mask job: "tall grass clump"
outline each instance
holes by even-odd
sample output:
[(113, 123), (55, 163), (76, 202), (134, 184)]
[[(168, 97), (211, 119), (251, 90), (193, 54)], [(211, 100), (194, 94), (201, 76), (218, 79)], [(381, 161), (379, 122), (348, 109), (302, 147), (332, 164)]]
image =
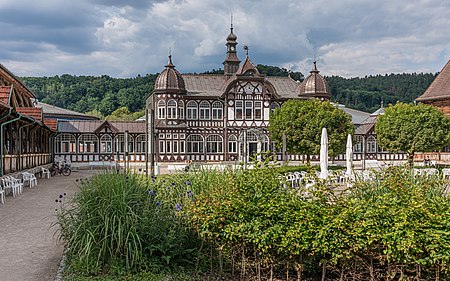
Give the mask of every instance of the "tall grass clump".
[(72, 202), (65, 208), (61, 209), (58, 219), (61, 231), (61, 237), (67, 242), (70, 261), (75, 268), (87, 273), (96, 273), (106, 270), (113, 266), (120, 266), (130, 269), (139, 265), (142, 261), (142, 241), (137, 226), (139, 224), (143, 203), (145, 199), (145, 190), (134, 176), (118, 174), (104, 174), (94, 176), (89, 179), (79, 180), (80, 189), (75, 195)]

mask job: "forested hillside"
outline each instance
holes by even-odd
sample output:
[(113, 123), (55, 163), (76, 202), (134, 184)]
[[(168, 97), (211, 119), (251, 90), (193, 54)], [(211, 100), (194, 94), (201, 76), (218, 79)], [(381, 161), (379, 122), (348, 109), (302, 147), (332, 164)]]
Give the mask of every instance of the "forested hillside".
[[(150, 74), (133, 78), (114, 78), (104, 75), (99, 77), (89, 76), (77, 76), (65, 74), (60, 76), (48, 77), (21, 77), (22, 81), (35, 93), (40, 101), (60, 107), (84, 113), (95, 111), (107, 116), (120, 107), (125, 107), (132, 113), (143, 109), (145, 105), (145, 98), (152, 90), (157, 74)], [(432, 74), (395, 74), (370, 76), (362, 78), (352, 78), (348, 79), (337, 76), (326, 77), (332, 92), (332, 101), (341, 103), (349, 107), (368, 112), (373, 112), (379, 107), (382, 100), (384, 104), (395, 103), (396, 101), (411, 102), (425, 91), (436, 76)], [(287, 76), (289, 72), (285, 69), (271, 66), (257, 65), (259, 71), (265, 75), (276, 76)], [(290, 74), (293, 79), (302, 81), (304, 77), (301, 72), (294, 72)], [(223, 73), (222, 69), (205, 72), (207, 73)]]
[(89, 76), (76, 76), (65, 74), (64, 75), (51, 77), (22, 77), (21, 79), (37, 96), (39, 101), (60, 107), (83, 113), (95, 110), (97, 110), (105, 116), (110, 115), (112, 112), (120, 107), (127, 107), (132, 113), (141, 110), (145, 105), (145, 98), (152, 90), (157, 74), (150, 74), (133, 78), (114, 78), (104, 75), (99, 77)]
[(426, 90), (437, 75), (429, 73), (418, 73), (407, 74), (403, 74), (396, 74), (369, 76), (362, 78), (352, 78), (348, 79), (337, 76), (325, 77), (329, 84), (331, 91), (332, 100), (336, 101), (349, 107), (368, 112), (374, 112), (379, 107), (382, 100), (386, 106), (390, 103), (394, 104), (397, 101), (408, 102), (412, 102)]

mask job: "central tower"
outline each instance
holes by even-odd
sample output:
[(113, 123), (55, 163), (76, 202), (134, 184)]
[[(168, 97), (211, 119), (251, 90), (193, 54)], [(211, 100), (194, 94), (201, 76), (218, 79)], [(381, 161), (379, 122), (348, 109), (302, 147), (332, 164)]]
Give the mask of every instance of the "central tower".
[(233, 32), (233, 24), (231, 24), (230, 30), (230, 34), (228, 35), (226, 41), (227, 39), (226, 47), (227, 45), (227, 53), (224, 63), (223, 61), (224, 69), (224, 74), (230, 76), (237, 72), (237, 71), (239, 67), (240, 61), (237, 56), (237, 51), (236, 46), (238, 43), (236, 42), (237, 38), (237, 37)]

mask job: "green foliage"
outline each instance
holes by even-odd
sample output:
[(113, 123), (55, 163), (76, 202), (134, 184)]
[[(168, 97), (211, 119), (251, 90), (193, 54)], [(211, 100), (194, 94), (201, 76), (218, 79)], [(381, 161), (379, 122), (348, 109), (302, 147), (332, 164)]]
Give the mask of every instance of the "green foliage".
[[(261, 271), (262, 280), (269, 279), (271, 267), (277, 280), (281, 279), (280, 270), (285, 272), (296, 271), (299, 279), (319, 280), (321, 275), (326, 280), (352, 280), (356, 275), (361, 280), (428, 280), (437, 276), (445, 280), (449, 278), (450, 258), (450, 216), (449, 183), (438, 176), (414, 176), (412, 170), (402, 167), (393, 167), (377, 172), (371, 181), (356, 181), (352, 187), (346, 190), (313, 177), (315, 185), (304, 183), (295, 189), (283, 187), (284, 177), (277, 167), (270, 165), (268, 161), (262, 163), (254, 162), (254, 169), (230, 171), (202, 170), (159, 177), (148, 180), (131, 175), (99, 175), (82, 184), (72, 209), (64, 206), (59, 215), (62, 235), (68, 243), (69, 280), (87, 280), (83, 276), (97, 280), (217, 280), (237, 280), (231, 273), (238, 270), (241, 280), (257, 280), (256, 273)], [(206, 255), (210, 260), (209, 268), (204, 267)], [(196, 274), (206, 270), (211, 271), (206, 276)], [(108, 273), (95, 279), (91, 274)], [(163, 268), (173, 273), (161, 273)], [(142, 271), (134, 272), (130, 267)], [(131, 263), (134, 257), (141, 257)], [(218, 277), (212, 271), (220, 272)], [(184, 272), (194, 272), (188, 276)]]
[(103, 120), (105, 117), (101, 112), (96, 109), (93, 109), (93, 110), (86, 112), (85, 113), (85, 114), (97, 117), (98, 118), (101, 120)]
[(392, 152), (404, 151), (412, 156), (415, 151), (427, 152), (428, 151), (440, 150), (450, 142), (450, 119), (446, 117), (438, 110), (434, 107), (423, 104), (415, 105), (402, 103), (400, 102), (393, 106), (390, 106), (385, 109), (385, 113), (378, 118), (375, 128), (379, 145), (385, 149)]
[(329, 102), (324, 102), (314, 99), (309, 100), (291, 100), (284, 103), (281, 108), (277, 109), (271, 114), (270, 119), (269, 131), (271, 136), (271, 139), (277, 143), (279, 147), (282, 145), (282, 135), (286, 134), (286, 147), (288, 152), (295, 153), (301, 153), (310, 155), (315, 154), (319, 154), (320, 148), (321, 131), (324, 126), (327, 130), (329, 143), (329, 154), (334, 156), (344, 152), (345, 148), (347, 135), (353, 133), (354, 127), (351, 122), (351, 117), (333, 105)]
[(153, 183), (151, 191), (147, 189), (147, 183), (135, 175), (117, 174), (98, 174), (87, 180), (81, 180), (80, 189), (70, 204), (63, 205), (58, 214), (58, 221), (61, 231), (61, 238), (67, 242), (68, 254), (67, 263), (71, 271), (83, 275), (96, 275), (102, 273), (120, 274), (142, 270), (155, 272), (191, 264), (193, 260), (192, 256), (198, 245), (198, 239), (189, 232), (180, 219), (180, 215), (174, 204), (168, 204), (170, 200), (177, 200), (179, 197), (170, 199), (168, 195), (163, 202), (161, 196), (155, 196), (168, 188), (164, 182)]
[(283, 68), (278, 68), (280, 67), (266, 65), (258, 64), (256, 67), (261, 74), (268, 76), (275, 76), (288, 77), (289, 74), (292, 79), (293, 79), (297, 81), (303, 81), (304, 77), (302, 73), (300, 72), (289, 72), (287, 69)]
[(394, 104), (398, 101), (409, 103), (413, 102), (416, 98), (423, 94), (436, 76), (436, 74), (426, 73), (412, 73), (410, 74), (405, 73), (401, 74), (392, 74), (380, 75), (351, 78), (345, 78), (337, 76), (325, 77), (330, 87), (331, 91), (332, 100), (345, 105), (348, 107), (363, 111), (372, 113), (378, 109), (382, 101), (386, 104)]
[(145, 114), (145, 109), (139, 111), (134, 113), (130, 112), (127, 107), (120, 107), (111, 113), (111, 115), (109, 115), (104, 119), (111, 121), (133, 121), (137, 119)]
[(87, 112), (97, 110), (104, 116), (110, 115), (115, 110), (120, 107), (127, 107), (132, 113), (140, 110), (144, 107), (146, 97), (152, 90), (157, 74), (149, 74), (145, 76), (138, 76), (134, 78), (113, 78), (106, 75), (97, 77), (93, 76), (77, 76), (65, 74), (60, 76), (46, 77), (22, 77), (21, 80), (36, 94), (40, 101), (60, 107), (65, 108), (79, 112)]

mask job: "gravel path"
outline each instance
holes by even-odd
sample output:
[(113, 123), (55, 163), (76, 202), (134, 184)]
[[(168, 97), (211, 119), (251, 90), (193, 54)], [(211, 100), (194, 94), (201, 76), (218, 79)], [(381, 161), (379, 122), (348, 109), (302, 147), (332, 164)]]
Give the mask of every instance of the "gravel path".
[(54, 201), (59, 198), (60, 193), (71, 197), (77, 189), (75, 179), (89, 177), (91, 173), (85, 169), (67, 176), (57, 175), (49, 179), (38, 178), (38, 185), (32, 188), (24, 187), (24, 193), (14, 198), (10, 195), (6, 196), (6, 204), (0, 204), (0, 281), (50, 281), (54, 279), (57, 270), (63, 253), (63, 245), (57, 238), (55, 234), (57, 227), (51, 225), (56, 221), (55, 210), (60, 204)]

